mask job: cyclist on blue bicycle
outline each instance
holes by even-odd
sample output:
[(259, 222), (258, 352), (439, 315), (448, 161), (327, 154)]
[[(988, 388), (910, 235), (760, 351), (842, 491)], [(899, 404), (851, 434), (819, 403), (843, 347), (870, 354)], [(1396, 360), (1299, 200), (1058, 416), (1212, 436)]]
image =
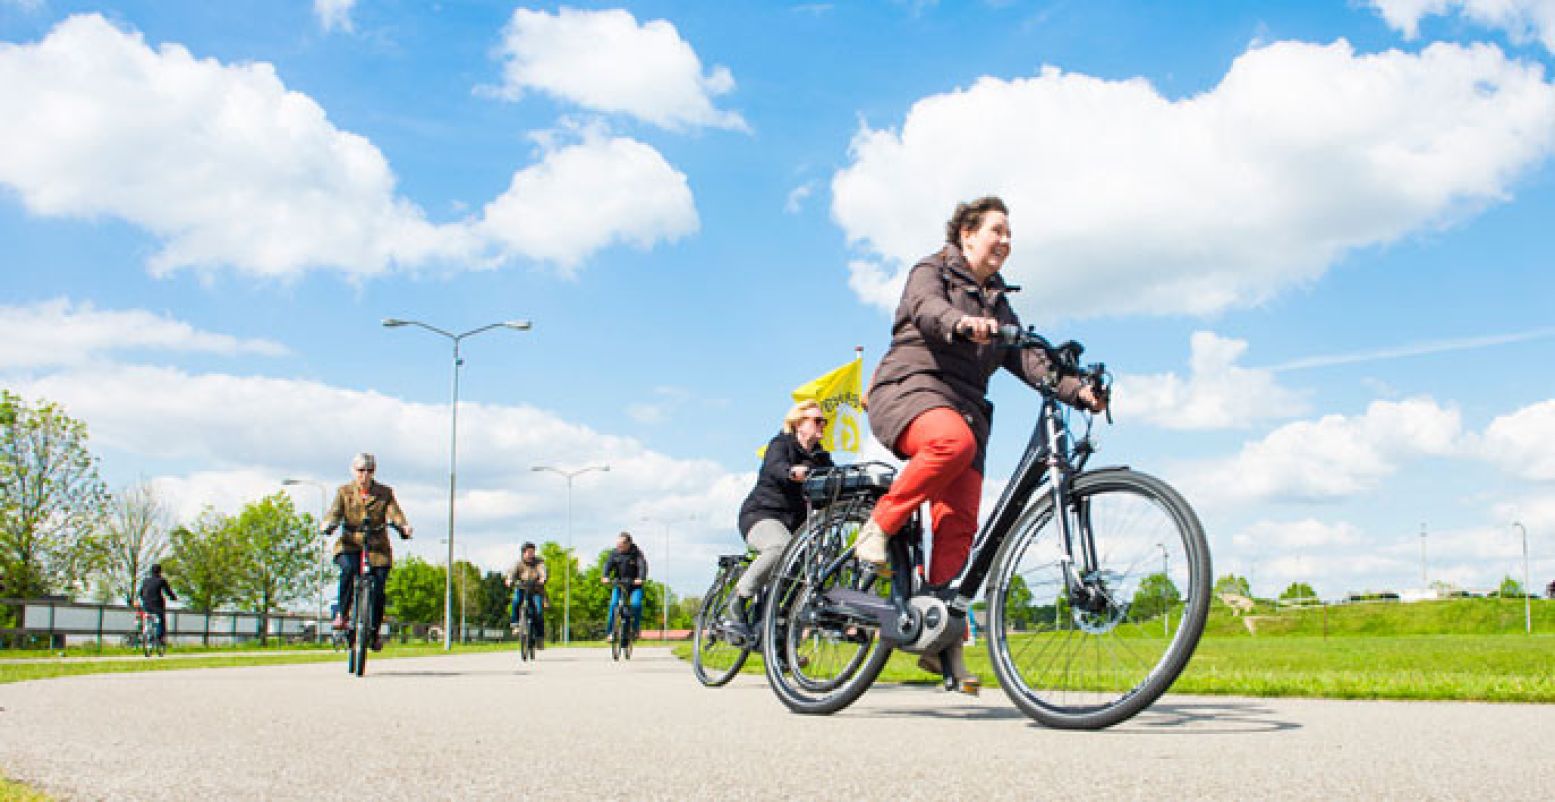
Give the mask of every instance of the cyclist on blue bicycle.
[(749, 628), (745, 622), (748, 602), (765, 583), (777, 564), (794, 531), (805, 519), (807, 507), (803, 492), (803, 482), (813, 469), (834, 466), (831, 457), (819, 444), (828, 419), (816, 401), (804, 401), (794, 405), (784, 418), (782, 429), (767, 445), (756, 483), (741, 507), (738, 521), (740, 531), (750, 548), (757, 550), (759, 555), (741, 577), (725, 611), (725, 624), (749, 638)]
[(351, 583), (360, 569), (361, 553), (365, 546), (370, 567), (372, 608), (370, 624), (374, 633), (371, 649), (381, 650), (382, 644), (378, 631), (382, 621), (385, 604), (384, 588), (393, 561), (392, 546), (385, 527), (391, 525), (398, 529), (402, 539), (410, 539), (413, 532), (398, 504), (392, 489), (375, 481), (376, 459), (371, 453), (359, 453), (352, 460), (353, 481), (339, 487), (323, 522), (322, 531), (327, 535), (344, 522), (348, 527), (335, 542), (333, 552), (339, 571), (337, 594), (338, 612), (333, 622), (334, 629), (345, 629), (352, 604)]
[[(630, 534), (624, 531), (618, 536), (615, 548), (605, 565), (602, 577), (602, 584), (610, 584), (613, 579), (619, 579), (632, 587), (629, 599), (632, 619), (630, 623), (634, 637), (640, 630), (643, 601), (642, 587), (648, 576), (648, 563), (646, 557), (634, 542)], [(608, 610), (606, 633), (613, 631), (615, 611), (622, 590), (620, 586), (613, 587)]]
[(139, 595), (142, 608), (145, 612), (156, 617), (156, 635), (158, 642), (165, 643), (166, 633), (166, 599), (177, 601), (178, 597), (162, 574), (163, 569), (159, 562), (151, 566), (150, 573), (142, 583)]
[(511, 605), (511, 625), (516, 635), (519, 612), (525, 604), (529, 605), (530, 617), (538, 638), (544, 639), (544, 622), (542, 610), (545, 597), (544, 592), (548, 574), (544, 561), (537, 556), (535, 543), (527, 542), (522, 545), (520, 559), (505, 573), (505, 586), (514, 589)]

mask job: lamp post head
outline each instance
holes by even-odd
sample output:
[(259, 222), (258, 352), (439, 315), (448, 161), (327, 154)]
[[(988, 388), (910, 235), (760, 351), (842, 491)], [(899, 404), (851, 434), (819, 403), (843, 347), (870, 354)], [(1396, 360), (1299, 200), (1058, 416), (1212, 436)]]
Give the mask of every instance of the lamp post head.
[(500, 325), (514, 330), (525, 331), (532, 329), (532, 322), (527, 320), (513, 320), (504, 322)]
[(384, 318), (381, 322), (384, 327), (400, 327), (408, 324), (408, 321), (392, 318)]
[(281, 483), (289, 486), (302, 484), (302, 481), (297, 479), (291, 478), (284, 478)]

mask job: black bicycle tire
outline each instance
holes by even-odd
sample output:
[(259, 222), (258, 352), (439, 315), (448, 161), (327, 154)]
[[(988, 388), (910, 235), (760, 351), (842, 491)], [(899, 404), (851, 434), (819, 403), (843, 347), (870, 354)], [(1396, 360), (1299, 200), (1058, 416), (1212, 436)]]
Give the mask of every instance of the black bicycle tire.
[(619, 661), (621, 650), (621, 633), (623, 625), (621, 618), (620, 611), (617, 609), (617, 615), (610, 634), (612, 657), (613, 661)]
[[(877, 636), (872, 637), (874, 652), (857, 665), (853, 675), (835, 681), (835, 689), (817, 697), (792, 686), (787, 675), (786, 657), (778, 651), (785, 648), (786, 634), (778, 631), (787, 611), (782, 584), (794, 569), (794, 565), (812, 546), (812, 541), (826, 532), (825, 526), (830, 524), (824, 517), (813, 517), (794, 536), (784, 551), (769, 587), (768, 596), (762, 618), (762, 640), (763, 658), (770, 687), (781, 702), (793, 712), (808, 715), (828, 715), (848, 707), (873, 685), (889, 659), (892, 647)], [(822, 524), (822, 528), (813, 528), (812, 523)]]
[[(154, 636), (155, 630), (153, 625), (143, 626), (141, 633), (141, 648), (145, 657), (149, 659), (153, 655), (154, 649)], [(148, 630), (151, 634), (148, 638)]]
[(371, 603), (370, 580), (364, 577), (358, 577), (356, 581), (353, 613), (355, 633), (354, 651), (355, 655), (354, 672), (357, 677), (364, 676), (367, 659), (372, 640), (371, 621)]
[(1131, 492), (1152, 499), (1170, 514), (1183, 542), (1189, 565), (1189, 604), (1185, 607), (1178, 631), (1155, 668), (1142, 683), (1112, 703), (1098, 707), (1073, 710), (1045, 703), (1025, 691), (1025, 681), (1011, 665), (1004, 630), (1004, 595), (991, 589), (1004, 587), (1024, 538), (1020, 535), (1052, 513), (1051, 495), (1046, 495), (1031, 506), (999, 549), (990, 574), (988, 645), (991, 663), (1007, 695), (1024, 713), (1045, 726), (1058, 729), (1094, 730), (1108, 728), (1131, 718), (1156, 701), (1170, 688), (1192, 657), (1207, 620), (1212, 569), (1204, 530), (1191, 506), (1167, 483), (1150, 475), (1128, 469), (1111, 469), (1080, 474), (1073, 479), (1072, 497), (1096, 496), (1109, 492)]
[(696, 629), (693, 636), (693, 673), (705, 687), (720, 687), (730, 682), (741, 671), (752, 650), (750, 645), (734, 647), (739, 653), (729, 668), (720, 674), (714, 675), (707, 670), (702, 660), (704, 633), (721, 614), (721, 610), (741, 573), (731, 570), (723, 570), (715, 579), (705, 594), (694, 623)]

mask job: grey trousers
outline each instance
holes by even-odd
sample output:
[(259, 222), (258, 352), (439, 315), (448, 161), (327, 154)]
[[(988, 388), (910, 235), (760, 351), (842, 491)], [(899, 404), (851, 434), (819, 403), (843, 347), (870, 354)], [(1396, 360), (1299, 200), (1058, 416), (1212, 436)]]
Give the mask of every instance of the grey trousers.
[(791, 534), (781, 522), (774, 519), (763, 519), (752, 526), (746, 539), (748, 544), (759, 552), (759, 556), (743, 574), (737, 585), (736, 594), (742, 597), (751, 597), (764, 585), (776, 567), (784, 550), (791, 538)]

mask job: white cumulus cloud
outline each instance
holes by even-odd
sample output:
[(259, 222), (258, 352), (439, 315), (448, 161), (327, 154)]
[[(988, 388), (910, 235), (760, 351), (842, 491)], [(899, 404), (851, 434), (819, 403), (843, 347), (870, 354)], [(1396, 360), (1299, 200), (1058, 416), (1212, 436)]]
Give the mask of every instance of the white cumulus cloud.
[(1042, 316), (1143, 313), (1206, 313), (1265, 300), (1290, 287), (1315, 280), (1349, 249), (1389, 242), (1419, 230), (1447, 223), (1510, 194), (1513, 183), (1555, 151), (1555, 89), (1537, 64), (1514, 61), (1491, 45), (1434, 44), (1417, 53), (1360, 54), (1344, 40), (1324, 45), (1279, 41), (1241, 54), (1218, 85), (1196, 96), (1170, 100), (1144, 79), (1105, 80), (1048, 67), (1028, 79), (981, 78), (970, 87), (919, 99), (897, 128), (862, 127), (851, 144), (851, 164), (833, 175), (831, 213), (861, 254), (850, 266), (851, 286), (868, 302), (892, 309), (909, 265), (942, 244), (943, 224), (955, 202), (991, 193), (1002, 195), (1011, 206), (1015, 250), (1005, 270), (1012, 281), (1041, 289), (1024, 297)]
[(641, 23), (629, 12), (618, 9), (593, 11), (563, 8), (554, 14), (517, 8), (505, 29), (502, 50), (505, 78), (499, 94), (513, 100), (530, 91), (541, 92), (593, 111), (627, 115), (666, 129), (681, 130), (708, 127), (749, 130), (740, 114), (715, 108), (714, 98), (734, 90), (734, 80), (728, 68), (719, 65), (704, 75), (701, 59), (670, 22), (661, 19)]
[(1488, 425), (1481, 439), (1481, 455), (1508, 474), (1529, 480), (1548, 481), (1555, 480), (1555, 398), (1525, 407), (1510, 414), (1498, 417)]
[[(539, 162), (516, 172), (510, 190), (486, 207), (486, 217), (433, 224), (417, 205), (396, 193), (396, 178), (383, 154), (366, 138), (336, 128), (313, 99), (287, 88), (271, 64), (229, 65), (197, 57), (176, 43), (152, 49), (140, 34), (121, 30), (97, 14), (67, 18), (38, 43), (0, 47), (0, 185), (12, 187), (33, 214), (56, 217), (123, 219), (157, 235), (163, 245), (149, 261), (154, 274), (189, 268), (229, 267), (252, 275), (285, 277), (318, 267), (364, 276), (432, 265), (487, 266), (521, 257), (556, 263), (569, 273), (596, 250), (619, 241), (647, 246), (695, 231), (695, 213), (687, 183), (653, 148), (631, 139), (584, 134), (579, 145), (546, 147)], [(537, 208), (552, 212), (540, 223), (523, 216)], [(633, 206), (622, 201), (627, 191), (646, 201)], [(588, 210), (587, 230), (580, 232), (582, 210)]]
[(1307, 405), (1294, 391), (1280, 385), (1271, 371), (1242, 367), (1237, 364), (1248, 348), (1246, 341), (1222, 337), (1212, 332), (1200, 331), (1191, 335), (1189, 373), (1185, 379), (1174, 373), (1146, 375), (1120, 375), (1116, 382), (1114, 395), (1116, 414), (1127, 420), (1137, 419), (1169, 429), (1213, 429), (1245, 427), (1259, 420), (1293, 417), (1305, 413)]
[(1190, 496), (1212, 506), (1273, 501), (1325, 501), (1349, 498), (1376, 487), (1381, 480), (1395, 473), (1403, 460), (1420, 456), (1451, 456), (1461, 451), (1464, 441), (1460, 414), (1456, 408), (1440, 405), (1428, 398), (1412, 398), (1399, 402), (1375, 401), (1359, 416), (1328, 415), (1315, 420), (1294, 422), (1280, 427), (1263, 438), (1244, 445), (1236, 456), (1191, 467), (1183, 479)]
[(1412, 39), (1419, 35), (1419, 24), (1424, 17), (1456, 13), (1479, 25), (1505, 31), (1512, 41), (1520, 44), (1537, 40), (1549, 51), (1555, 52), (1555, 4), (1547, 0), (1371, 0), (1371, 4), (1390, 26)]
[(119, 311), (99, 310), (89, 303), (76, 304), (66, 299), (57, 299), (26, 306), (0, 306), (0, 368), (25, 368), (77, 364), (114, 352), (148, 350), (235, 355), (281, 356), (288, 350), (278, 342), (261, 339), (245, 339), (198, 330), (187, 323), (138, 309)]

